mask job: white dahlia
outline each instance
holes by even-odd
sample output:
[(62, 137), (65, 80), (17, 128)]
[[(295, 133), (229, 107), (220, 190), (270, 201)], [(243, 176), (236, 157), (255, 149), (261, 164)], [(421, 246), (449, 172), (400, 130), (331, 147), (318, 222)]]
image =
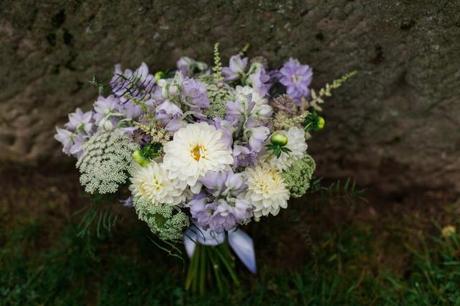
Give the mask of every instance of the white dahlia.
[(153, 161), (147, 166), (143, 167), (137, 166), (133, 173), (130, 189), (134, 197), (138, 197), (151, 202), (151, 203), (161, 205), (159, 204), (177, 205), (184, 201), (185, 201), (185, 192), (186, 187), (185, 183), (169, 178), (166, 171), (162, 165)]
[(247, 168), (245, 172), (247, 177), (247, 182), (248, 188), (244, 198), (251, 203), (254, 208), (253, 212), (256, 220), (260, 219), (261, 216), (266, 216), (270, 214), (277, 215), (281, 207), (282, 208), (287, 208), (287, 201), (289, 198), (289, 192), (285, 185), (282, 177), (279, 171), (269, 165), (264, 165), (260, 166), (257, 166), (253, 168)]
[(223, 138), (223, 132), (206, 123), (202, 122), (200, 123), (190, 124), (178, 130), (174, 135), (173, 140), (165, 144), (164, 149), (164, 157), (163, 162), (171, 178), (175, 180), (180, 180), (186, 182), (189, 186), (194, 187), (199, 179), (203, 177), (208, 171), (222, 171), (233, 163), (232, 151), (228, 146)]
[(288, 142), (285, 146), (291, 151), (287, 152), (282, 152), (279, 158), (272, 155), (269, 160), (270, 164), (280, 170), (284, 170), (291, 166), (293, 162), (298, 160), (304, 157), (306, 153), (307, 147), (304, 130), (296, 127), (291, 127), (289, 130), (281, 132), (288, 138)]

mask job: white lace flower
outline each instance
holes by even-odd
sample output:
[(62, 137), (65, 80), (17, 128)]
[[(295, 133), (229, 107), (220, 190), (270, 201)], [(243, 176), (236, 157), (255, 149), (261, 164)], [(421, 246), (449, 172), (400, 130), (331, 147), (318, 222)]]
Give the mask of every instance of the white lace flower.
[(298, 160), (304, 157), (306, 153), (307, 147), (304, 130), (296, 127), (292, 127), (287, 131), (282, 131), (286, 135), (288, 139), (286, 146), (291, 152), (282, 152), (279, 158), (272, 155), (269, 160), (270, 164), (280, 170), (284, 170), (291, 166), (293, 162)]
[(245, 172), (247, 179), (248, 188), (244, 197), (254, 208), (253, 212), (256, 220), (257, 220), (262, 216), (266, 216), (270, 214), (277, 215), (281, 207), (282, 208), (287, 208), (287, 201), (289, 198), (289, 192), (286, 187), (279, 171), (276, 169), (267, 165), (260, 166), (257, 166), (253, 168), (247, 168)]
[(185, 201), (185, 193), (186, 185), (182, 182), (175, 180), (169, 178), (166, 171), (162, 165), (152, 161), (148, 166), (144, 167), (136, 166), (133, 172), (130, 189), (134, 197), (139, 197), (152, 203), (159, 205), (164, 204), (173, 205), (177, 205), (184, 201)]
[(233, 159), (231, 150), (225, 143), (223, 139), (223, 132), (206, 123), (202, 122), (200, 123), (190, 124), (185, 127), (178, 130), (174, 135), (173, 140), (165, 144), (164, 149), (165, 154), (163, 162), (171, 178), (175, 180), (180, 180), (185, 182), (192, 187), (196, 185), (197, 181), (209, 171), (221, 171), (233, 163)]

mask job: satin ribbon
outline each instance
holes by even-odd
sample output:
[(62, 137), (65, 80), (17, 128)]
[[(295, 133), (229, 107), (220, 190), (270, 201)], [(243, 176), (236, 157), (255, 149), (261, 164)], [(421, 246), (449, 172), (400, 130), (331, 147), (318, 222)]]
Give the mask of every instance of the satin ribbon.
[(256, 273), (256, 266), (254, 246), (252, 238), (246, 233), (240, 229), (236, 229), (225, 232), (217, 232), (209, 230), (205, 230), (197, 225), (192, 225), (185, 231), (183, 239), (186, 251), (190, 258), (193, 256), (197, 243), (209, 246), (215, 246), (224, 243), (227, 234), (229, 244), (235, 253), (242, 262), (252, 273)]

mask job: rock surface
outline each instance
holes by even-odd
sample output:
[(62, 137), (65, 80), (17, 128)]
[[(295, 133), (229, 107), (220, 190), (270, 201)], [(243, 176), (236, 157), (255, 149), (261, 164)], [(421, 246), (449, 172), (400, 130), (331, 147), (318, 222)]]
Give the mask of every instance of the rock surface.
[(78, 107), (90, 107), (98, 92), (87, 83), (94, 76), (101, 80), (108, 79), (116, 62), (135, 69), (143, 60), (154, 70), (172, 67), (179, 56), (184, 55), (210, 61), (213, 43), (220, 42), (224, 57), (234, 53), (247, 43), (251, 44), (250, 55), (263, 55), (277, 65), (291, 55), (315, 68), (315, 87), (319, 87), (348, 71), (357, 69), (360, 73), (338, 91), (326, 107), (327, 129), (312, 140), (310, 146), (312, 153), (319, 161), (319, 173), (324, 176), (352, 176), (363, 184), (373, 184), (384, 190), (395, 191), (411, 188), (442, 188), (460, 192), (460, 1), (425, 0), (377, 1), (362, 0), (248, 1), (244, 0), (146, 1), (77, 0), (73, 1), (18, 1), (0, 1), (0, 162), (16, 162), (34, 165), (49, 162), (58, 164), (67, 162), (53, 136), (55, 125), (65, 122), (67, 113)]

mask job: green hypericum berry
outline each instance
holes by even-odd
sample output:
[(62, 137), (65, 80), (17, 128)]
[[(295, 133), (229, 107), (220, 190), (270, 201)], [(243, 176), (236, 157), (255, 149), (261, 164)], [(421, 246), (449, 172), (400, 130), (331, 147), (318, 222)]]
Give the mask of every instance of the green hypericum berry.
[(156, 72), (154, 76), (156, 81), (157, 81), (166, 77), (166, 75), (163, 71), (160, 71)]
[(271, 143), (275, 145), (284, 146), (288, 143), (288, 137), (280, 133), (274, 133), (271, 137)]
[(318, 131), (324, 128), (325, 124), (325, 119), (317, 113), (313, 111), (307, 115), (304, 121), (304, 127), (307, 132), (316, 131)]
[(319, 116), (317, 124), (318, 129), (323, 129), (325, 125), (325, 119), (323, 117)]
[(133, 152), (132, 157), (139, 165), (143, 167), (148, 165), (149, 164), (149, 160), (143, 157), (141, 150), (137, 150)]

